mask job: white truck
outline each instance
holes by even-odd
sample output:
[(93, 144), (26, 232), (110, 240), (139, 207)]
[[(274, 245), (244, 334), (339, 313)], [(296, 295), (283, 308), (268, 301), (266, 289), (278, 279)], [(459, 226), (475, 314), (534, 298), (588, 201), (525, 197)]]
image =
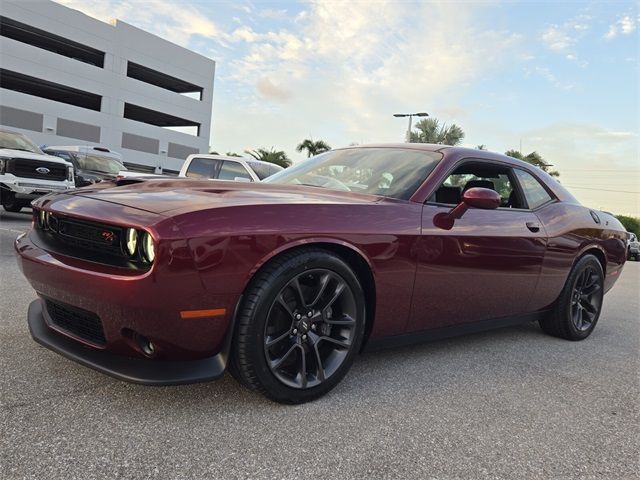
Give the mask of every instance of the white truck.
[(30, 139), (21, 133), (0, 128), (0, 202), (5, 210), (11, 212), (18, 212), (23, 208), (29, 206), (31, 200), (48, 193), (64, 191), (75, 188), (73, 165), (63, 159), (53, 156), (44, 154)]

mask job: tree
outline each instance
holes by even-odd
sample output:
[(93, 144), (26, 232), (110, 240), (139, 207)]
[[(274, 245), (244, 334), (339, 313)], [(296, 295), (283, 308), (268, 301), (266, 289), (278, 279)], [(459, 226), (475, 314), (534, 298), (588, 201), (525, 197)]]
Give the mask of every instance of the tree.
[(208, 153), (211, 155), (218, 155), (220, 154), (216, 151), (213, 151), (213, 150)]
[(639, 218), (621, 215), (616, 215), (616, 217), (622, 224), (626, 230), (630, 232), (635, 233), (638, 238), (640, 238), (640, 220)]
[(257, 160), (263, 161), (276, 164), (285, 168), (289, 167), (293, 162), (289, 159), (284, 151), (277, 151), (271, 146), (271, 150), (261, 149), (261, 148), (250, 151), (249, 149), (244, 152)]
[(413, 143), (425, 143), (444, 144), (453, 146), (459, 144), (463, 139), (465, 135), (461, 127), (455, 124), (448, 126), (445, 124), (441, 124), (437, 118), (423, 118), (415, 124), (415, 131), (410, 132), (410, 141)]
[(486, 151), (487, 149), (486, 145), (485, 144), (481, 144), (476, 146), (476, 149), (481, 150), (482, 150)]
[(312, 139), (304, 139), (301, 143), (297, 145), (296, 149), (299, 153), (306, 149), (308, 158), (331, 150), (331, 146), (322, 140), (315, 141), (311, 138)]
[(550, 169), (551, 165), (546, 163), (540, 154), (535, 151), (530, 153), (525, 156), (519, 151), (511, 149), (505, 152), (505, 155), (524, 161), (540, 168), (544, 171), (555, 177), (559, 177), (560, 175), (558, 171)]
[(231, 157), (242, 157), (241, 155), (234, 152), (226, 152), (226, 156)]

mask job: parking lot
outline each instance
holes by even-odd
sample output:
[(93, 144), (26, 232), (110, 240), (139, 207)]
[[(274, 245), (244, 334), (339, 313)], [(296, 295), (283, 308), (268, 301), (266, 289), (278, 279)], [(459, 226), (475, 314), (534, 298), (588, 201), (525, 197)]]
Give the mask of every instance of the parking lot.
[(35, 295), (19, 271), (13, 254), (13, 239), (29, 227), (30, 213), (17, 214), (0, 213), (0, 371), (0, 478), (173, 478), (488, 478), (638, 478), (640, 441), (639, 402), (640, 343), (639, 296), (640, 262), (629, 262), (615, 288), (606, 296), (604, 310), (594, 334), (584, 342), (570, 342), (546, 336), (533, 324), (404, 348), (361, 355), (344, 381), (328, 395), (315, 402), (299, 406), (281, 406), (242, 388), (230, 376), (213, 383), (174, 387), (148, 387), (126, 384), (78, 365), (37, 345), (30, 338), (26, 323), (26, 308)]

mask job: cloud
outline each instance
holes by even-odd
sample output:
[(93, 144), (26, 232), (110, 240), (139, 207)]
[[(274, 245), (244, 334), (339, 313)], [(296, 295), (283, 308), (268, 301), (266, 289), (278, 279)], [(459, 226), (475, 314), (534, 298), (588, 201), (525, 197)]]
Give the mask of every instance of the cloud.
[(142, 8), (127, 0), (114, 0), (95, 2), (88, 2), (84, 0), (57, 0), (61, 3), (71, 8), (77, 9), (90, 16), (106, 22), (116, 19), (127, 21), (135, 21), (136, 26), (179, 45), (186, 46), (194, 35), (217, 40), (223, 44), (228, 37), (218, 26), (215, 22), (205, 16), (197, 8), (184, 4), (176, 7), (175, 3), (168, 0), (145, 0)]
[(276, 84), (267, 77), (264, 77), (259, 79), (256, 83), (256, 89), (259, 95), (266, 99), (271, 100), (275, 100), (281, 102), (283, 102), (291, 98), (291, 94), (284, 88)]
[(539, 66), (534, 68), (533, 72), (527, 70), (527, 74), (534, 73), (540, 76), (546, 80), (555, 87), (564, 90), (571, 90), (575, 87), (573, 84), (560, 81), (554, 73), (552, 73), (550, 69), (546, 67), (541, 67)]
[(584, 14), (579, 14), (560, 25), (556, 24), (549, 25), (540, 37), (545, 47), (555, 53), (564, 55), (567, 60), (574, 61), (578, 61), (580, 66), (585, 67), (588, 63), (585, 61), (580, 61), (575, 50), (579, 42), (583, 39), (590, 27), (592, 16)]
[(633, 17), (629, 15), (625, 15), (620, 18), (617, 22), (609, 26), (608, 30), (603, 36), (606, 40), (610, 40), (618, 36), (618, 34), (626, 35), (630, 35), (636, 30), (637, 22)]
[(542, 34), (542, 40), (548, 48), (556, 52), (564, 52), (575, 44), (575, 40), (571, 37), (562, 29), (556, 25), (552, 25)]

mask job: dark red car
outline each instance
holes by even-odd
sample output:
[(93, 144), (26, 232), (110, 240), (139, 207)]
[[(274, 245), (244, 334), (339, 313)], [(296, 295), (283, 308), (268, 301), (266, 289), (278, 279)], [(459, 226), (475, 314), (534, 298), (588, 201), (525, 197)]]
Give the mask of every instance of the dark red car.
[(15, 242), (22, 270), (40, 297), (29, 306), (28, 321), (34, 340), (63, 355), (122, 380), (157, 385), (186, 383), (220, 378), (227, 366), (237, 379), (277, 401), (297, 403), (312, 400), (338, 384), (361, 349), (398, 344), (536, 320), (547, 333), (571, 340), (585, 339), (594, 329), (602, 307), (603, 294), (613, 286), (626, 260), (626, 238), (623, 226), (609, 214), (585, 208), (554, 179), (531, 165), (496, 153), (437, 145), (402, 144), (344, 148), (306, 160), (257, 184), (179, 179), (150, 179), (108, 188), (104, 185), (44, 197), (34, 202), (34, 228)]

